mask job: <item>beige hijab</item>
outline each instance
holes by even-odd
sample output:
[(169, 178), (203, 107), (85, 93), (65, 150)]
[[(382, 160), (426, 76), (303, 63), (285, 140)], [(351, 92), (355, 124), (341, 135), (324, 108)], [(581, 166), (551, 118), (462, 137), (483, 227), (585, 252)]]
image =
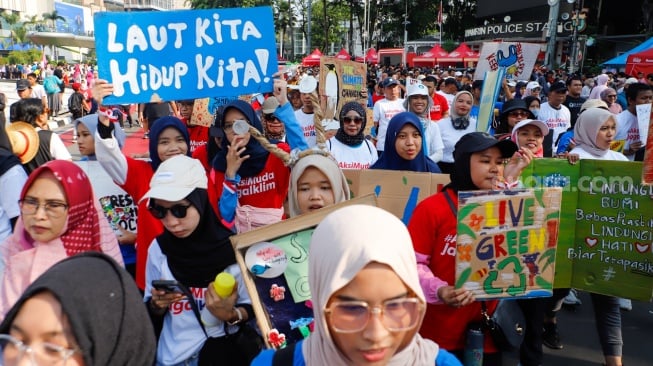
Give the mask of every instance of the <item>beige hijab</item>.
[(350, 191), (346, 179), (335, 160), (320, 154), (308, 155), (299, 159), (296, 164), (292, 167), (290, 181), (290, 193), (288, 197), (290, 216), (294, 217), (301, 214), (297, 200), (297, 182), (301, 176), (308, 167), (314, 167), (320, 170), (329, 179), (334, 195), (335, 203), (339, 203), (349, 199), (350, 195)]
[(601, 127), (604, 123), (610, 119), (614, 119), (614, 115), (609, 111), (602, 108), (588, 108), (580, 114), (574, 127), (574, 136), (577, 146), (581, 147), (587, 152), (598, 157), (604, 156), (609, 150), (603, 149), (596, 144), (597, 137)]
[[(303, 344), (302, 350), (307, 366), (319, 366), (326, 365), (335, 366), (348, 364), (348, 360), (338, 349), (329, 332), (324, 312), (327, 303), (332, 294), (349, 283), (370, 261), (389, 265), (423, 303), (425, 299), (419, 283), (415, 258), (411, 239), (406, 227), (400, 220), (388, 212), (374, 206), (353, 205), (338, 210), (330, 214), (319, 224), (314, 232), (311, 240), (309, 262), (309, 281), (314, 309), (315, 331)], [(401, 351), (395, 354), (388, 365), (434, 365), (439, 350), (438, 345), (431, 341), (424, 339), (416, 332), (411, 342)], [(421, 321), (416, 328), (421, 327)]]

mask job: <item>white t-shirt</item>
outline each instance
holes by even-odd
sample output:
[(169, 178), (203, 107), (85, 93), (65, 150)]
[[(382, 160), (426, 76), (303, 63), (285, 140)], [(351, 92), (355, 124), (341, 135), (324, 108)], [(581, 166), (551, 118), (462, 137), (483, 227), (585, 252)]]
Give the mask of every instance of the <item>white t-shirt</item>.
[(436, 124), (439, 127), (444, 147), (443, 154), (441, 161), (448, 163), (454, 163), (453, 153), (455, 145), (460, 139), (463, 136), (468, 133), (475, 132), (477, 125), (477, 119), (471, 115), (469, 120), (470, 122), (469, 126), (463, 130), (454, 129), (450, 116), (442, 119)]
[(565, 106), (561, 104), (559, 109), (555, 109), (547, 102), (542, 104), (541, 105), (538, 115), (538, 119), (546, 123), (549, 129), (553, 131), (552, 148), (555, 153), (556, 150), (556, 143), (560, 134), (566, 132), (571, 125), (571, 115), (569, 109)]
[[(164, 322), (157, 348), (157, 365), (174, 365), (182, 362), (197, 354), (205, 342), (206, 337), (187, 299), (172, 304), (168, 309), (164, 318)], [(158, 279), (175, 280), (167, 262), (167, 257), (162, 253), (156, 238), (148, 249), (144, 302), (147, 302), (151, 297), (151, 282)], [(228, 272), (236, 278), (238, 295), (237, 304), (252, 304), (241, 274), (238, 264), (234, 263), (226, 268), (223, 272)], [(190, 288), (200, 311), (206, 306), (204, 298), (207, 288)], [(222, 322), (218, 322), (215, 326), (206, 326), (206, 331), (210, 337), (220, 337), (225, 335)], [(237, 325), (228, 331), (233, 334), (237, 329)]]
[(339, 141), (334, 136), (327, 141), (327, 146), (341, 169), (367, 169), (378, 160), (378, 155), (373, 143), (367, 140), (365, 140), (359, 145), (355, 147), (346, 145)]
[(629, 161), (627, 157), (620, 153), (615, 151), (609, 150), (607, 152), (604, 156), (600, 157), (593, 155), (586, 151), (581, 147), (576, 147), (570, 151), (570, 154), (578, 154), (580, 159), (602, 160), (623, 161)]
[(425, 143), (426, 149), (425, 154), (435, 162), (441, 161), (443, 154), (444, 146), (440, 130), (438, 123), (428, 120), (420, 118), (425, 131), (425, 136), (426, 140)]
[(35, 84), (35, 85), (31, 87), (31, 97), (41, 99), (48, 96), (47, 95), (43, 86), (39, 84)]
[[(632, 113), (628, 110), (624, 110), (616, 116), (616, 131), (615, 140), (620, 140), (624, 141), (624, 145), (623, 149), (629, 149), (631, 144), (632, 143), (640, 141), (640, 134), (637, 116)], [(625, 157), (632, 161), (635, 159), (635, 153)]]
[(314, 121), (314, 113), (308, 114), (302, 111), (302, 107), (294, 112), (295, 113), (295, 117), (301, 128), (305, 139), (310, 149), (311, 148), (317, 145), (315, 128)]
[(384, 98), (384, 99), (379, 100), (374, 104), (373, 113), (373, 122), (378, 123), (377, 138), (376, 146), (378, 151), (383, 151), (384, 147), (386, 131), (390, 120), (397, 114), (405, 111), (404, 105), (404, 99), (400, 98), (393, 101), (390, 101)]
[[(22, 165), (19, 164), (14, 166), (5, 172), (0, 178), (0, 189), (2, 192), (0, 195), (0, 244), (2, 244), (8, 236), (12, 234), (11, 218), (16, 217), (20, 215), (20, 207), (18, 203), (22, 189), (27, 179), (27, 175)], [(4, 273), (5, 262), (4, 258), (0, 258), (0, 273)]]
[(455, 94), (452, 94), (446, 93), (440, 90), (436, 91), (436, 93), (437, 93), (444, 97), (447, 101), (449, 106), (449, 110), (452, 110), (455, 97)]

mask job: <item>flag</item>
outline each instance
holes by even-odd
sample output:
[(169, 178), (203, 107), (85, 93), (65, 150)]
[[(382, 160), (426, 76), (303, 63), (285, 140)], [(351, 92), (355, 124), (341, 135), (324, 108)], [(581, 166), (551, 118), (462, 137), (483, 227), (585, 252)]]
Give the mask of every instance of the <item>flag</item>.
[(443, 22), (443, 5), (442, 0), (440, 3), (438, 15), (437, 20), (439, 25), (441, 26)]

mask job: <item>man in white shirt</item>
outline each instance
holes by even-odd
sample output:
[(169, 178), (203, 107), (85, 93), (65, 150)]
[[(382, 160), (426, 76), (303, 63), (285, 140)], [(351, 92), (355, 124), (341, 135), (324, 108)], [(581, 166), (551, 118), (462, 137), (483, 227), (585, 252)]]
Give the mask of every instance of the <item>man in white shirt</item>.
[(383, 80), (382, 84), (385, 98), (377, 101), (374, 106), (373, 113), (373, 117), (374, 125), (377, 130), (377, 141), (376, 145), (378, 152), (378, 156), (381, 157), (384, 149), (386, 131), (390, 120), (395, 115), (401, 112), (405, 111), (404, 105), (404, 99), (398, 97), (400, 93), (399, 83), (396, 78), (389, 77)]
[(544, 157), (552, 157), (557, 145), (559, 135), (565, 132), (571, 125), (571, 114), (569, 109), (561, 103), (565, 101), (568, 89), (564, 81), (556, 81), (549, 86), (548, 101), (542, 104), (538, 115), (538, 119), (546, 123), (550, 131), (543, 141)]
[(436, 93), (442, 95), (447, 100), (448, 104), (449, 110), (453, 110), (453, 104), (455, 96), (459, 91), (457, 82), (455, 78), (451, 77), (446, 77), (442, 82), (439, 89)]
[(43, 86), (37, 83), (37, 75), (34, 73), (29, 73), (27, 76), (27, 80), (29, 81), (32, 92), (31, 93), (31, 98), (37, 98), (42, 100), (44, 108), (48, 108), (47, 94)]
[(649, 85), (642, 83), (635, 83), (630, 85), (626, 91), (626, 96), (628, 104), (628, 108), (616, 116), (616, 124), (617, 132), (614, 140), (624, 142), (622, 153), (630, 160), (642, 160), (644, 156), (635, 156), (643, 153), (639, 150), (645, 148), (644, 143), (646, 143), (641, 141), (636, 106), (640, 104), (650, 104), (653, 100), (653, 91)]
[(302, 107), (295, 111), (295, 116), (303, 132), (306, 141), (309, 147), (313, 147), (317, 145), (314, 121), (314, 114), (313, 105), (311, 99), (311, 94), (316, 93), (318, 82), (316, 78), (308, 74), (307, 76), (303, 77), (299, 84), (299, 89), (302, 103)]

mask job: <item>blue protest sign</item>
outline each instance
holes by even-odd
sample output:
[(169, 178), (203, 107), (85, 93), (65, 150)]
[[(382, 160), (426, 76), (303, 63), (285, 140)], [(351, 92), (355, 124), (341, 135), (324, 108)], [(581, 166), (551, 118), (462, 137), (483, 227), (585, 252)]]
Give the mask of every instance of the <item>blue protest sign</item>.
[(114, 94), (105, 98), (103, 104), (116, 104), (135, 103), (162, 100), (193, 99), (215, 96), (231, 96), (272, 91), (272, 76), (278, 69), (272, 7), (144, 12), (99, 12), (94, 15), (95, 35), (99, 77), (110, 81), (114, 86)]

